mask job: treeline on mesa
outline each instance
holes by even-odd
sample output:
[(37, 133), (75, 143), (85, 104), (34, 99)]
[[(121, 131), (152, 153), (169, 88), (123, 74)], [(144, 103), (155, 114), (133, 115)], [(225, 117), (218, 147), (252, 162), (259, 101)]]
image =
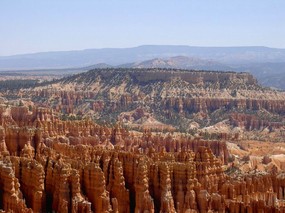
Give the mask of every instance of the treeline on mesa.
[(29, 88), (34, 87), (40, 84), (38, 80), (24, 79), (16, 79), (14, 80), (6, 80), (0, 81), (0, 91), (15, 90), (21, 89), (24, 88)]

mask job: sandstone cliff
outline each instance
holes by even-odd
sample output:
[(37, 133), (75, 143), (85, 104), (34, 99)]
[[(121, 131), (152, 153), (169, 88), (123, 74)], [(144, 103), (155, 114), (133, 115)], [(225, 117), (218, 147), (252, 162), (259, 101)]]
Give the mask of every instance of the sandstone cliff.
[(265, 212), (280, 212), (285, 211), (283, 203), (284, 195), (284, 175), (275, 173), (269, 174), (262, 174), (242, 175), (238, 177), (231, 177), (226, 175), (223, 168), (224, 163), (228, 162), (229, 155), (225, 142), (217, 141), (207, 141), (179, 134), (154, 134), (147, 131), (142, 134), (127, 131), (119, 126), (111, 128), (98, 125), (88, 120), (76, 121), (62, 121), (55, 116), (51, 110), (41, 108), (30, 111), (22, 107), (16, 107), (12, 110), (3, 111), (1, 116), (5, 118), (0, 129), (1, 148), (0, 161), (0, 209), (5, 211), (24, 212), (158, 212)]
[[(245, 130), (249, 132), (253, 129), (262, 130), (263, 126), (275, 129), (284, 126), (285, 93), (283, 92), (261, 87), (253, 76), (247, 73), (198, 71), (163, 69), (111, 69), (97, 69), (82, 73), (44, 84), (35, 88), (22, 90), (20, 93), (21, 97), (30, 98), (36, 106), (51, 108), (65, 119), (93, 118), (101, 122), (114, 123), (118, 121), (132, 129), (148, 129), (162, 131), (172, 131), (177, 130), (185, 132), (192, 131), (189, 127), (192, 122), (197, 122), (201, 128), (213, 125), (224, 120), (231, 119), (230, 126), (245, 126)], [(21, 116), (16, 121), (19, 125), (22, 119), (27, 119)], [(275, 118), (271, 120), (263, 117), (263, 113), (268, 114), (268, 118)]]

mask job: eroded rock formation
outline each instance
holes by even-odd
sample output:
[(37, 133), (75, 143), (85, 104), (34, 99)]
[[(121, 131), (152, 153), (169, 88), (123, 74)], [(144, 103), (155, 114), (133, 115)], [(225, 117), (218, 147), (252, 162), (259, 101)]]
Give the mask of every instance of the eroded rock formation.
[(268, 119), (262, 119), (255, 115), (250, 115), (239, 113), (233, 113), (230, 117), (230, 121), (232, 125), (243, 128), (249, 131), (254, 130), (264, 130), (262, 129), (267, 128), (271, 131), (275, 129), (281, 128), (283, 125), (282, 121), (276, 121), (272, 120), (275, 118), (270, 118), (272, 119), (271, 121)]
[(119, 126), (112, 127), (100, 126), (88, 120), (74, 121), (62, 121), (54, 115), (53, 111), (42, 108), (35, 108), (31, 111), (24, 107), (2, 110), (1, 116), (3, 121), (0, 131), (0, 209), (5, 211), (26, 212), (136, 212), (238, 212), (246, 211), (251, 212), (280, 212), (284, 211), (284, 174), (256, 174), (231, 177), (225, 174), (223, 167), (228, 162), (229, 154), (225, 142), (217, 141), (207, 141), (189, 136), (178, 134), (154, 134), (147, 131), (143, 133), (130, 132)]
[[(148, 119), (147, 127), (151, 129), (165, 129), (169, 131), (174, 128), (178, 129), (182, 127), (187, 130), (189, 125), (193, 120), (198, 121), (201, 126), (212, 124), (215, 120), (220, 121), (231, 118), (233, 125), (243, 125), (249, 130), (255, 128), (259, 129), (265, 126), (279, 127), (278, 123), (270, 122), (258, 115), (256, 119), (252, 114), (265, 111), (277, 117), (281, 124), (285, 111), (285, 93), (283, 92), (261, 87), (253, 76), (247, 73), (191, 71), (183, 70), (155, 69), (98, 69), (64, 78), (38, 87), (21, 91), (21, 96), (31, 98), (37, 106), (51, 107), (56, 112), (62, 113), (67, 117), (91, 118), (110, 121), (119, 120), (135, 128), (139, 128)], [(252, 118), (244, 118), (240, 115), (231, 115), (236, 112), (241, 112)], [(19, 116), (18, 123), (27, 118)], [(245, 121), (244, 125), (240, 121)]]

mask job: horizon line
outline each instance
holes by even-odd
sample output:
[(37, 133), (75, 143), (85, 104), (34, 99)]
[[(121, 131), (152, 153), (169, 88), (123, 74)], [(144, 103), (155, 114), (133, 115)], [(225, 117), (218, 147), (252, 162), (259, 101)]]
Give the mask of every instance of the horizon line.
[(7, 55), (0, 55), (0, 57), (12, 57), (16, 56), (33, 55), (37, 54), (54, 53), (73, 52), (78, 52), (92, 50), (98, 50), (117, 49), (130, 49), (142, 47), (151, 46), (170, 46), (185, 47), (204, 48), (260, 48), (279, 49), (285, 49), (285, 48), (271, 47), (262, 45), (258, 45), (248, 46), (247, 45), (241, 46), (204, 46), (190, 45), (184, 44), (186, 45), (176, 44), (145, 44), (141, 45), (128, 47), (107, 47), (95, 48), (97, 47), (91, 48), (80, 49), (60, 50), (53, 50), (30, 52), (23, 53), (19, 53)]

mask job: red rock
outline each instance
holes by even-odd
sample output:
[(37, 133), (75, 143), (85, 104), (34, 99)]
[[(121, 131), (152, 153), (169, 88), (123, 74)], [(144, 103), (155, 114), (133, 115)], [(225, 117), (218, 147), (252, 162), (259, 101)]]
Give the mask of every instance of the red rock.
[(270, 174), (242, 174), (236, 178), (227, 176), (222, 168), (229, 155), (225, 142), (219, 141), (208, 141), (180, 135), (154, 135), (147, 131), (141, 135), (132, 134), (119, 126), (112, 128), (97, 125), (90, 121), (62, 121), (55, 118), (50, 110), (38, 109), (34, 108), (32, 112), (21, 108), (13, 111), (14, 115), (8, 119), (9, 114), (2, 115), (4, 123), (0, 129), (0, 193), (1, 197), (0, 208), (6, 211), (23, 212), (92, 212), (225, 212), (229, 211), (236, 212), (248, 211), (281, 212), (285, 210), (283, 204), (285, 184), (283, 174), (274, 173)]

